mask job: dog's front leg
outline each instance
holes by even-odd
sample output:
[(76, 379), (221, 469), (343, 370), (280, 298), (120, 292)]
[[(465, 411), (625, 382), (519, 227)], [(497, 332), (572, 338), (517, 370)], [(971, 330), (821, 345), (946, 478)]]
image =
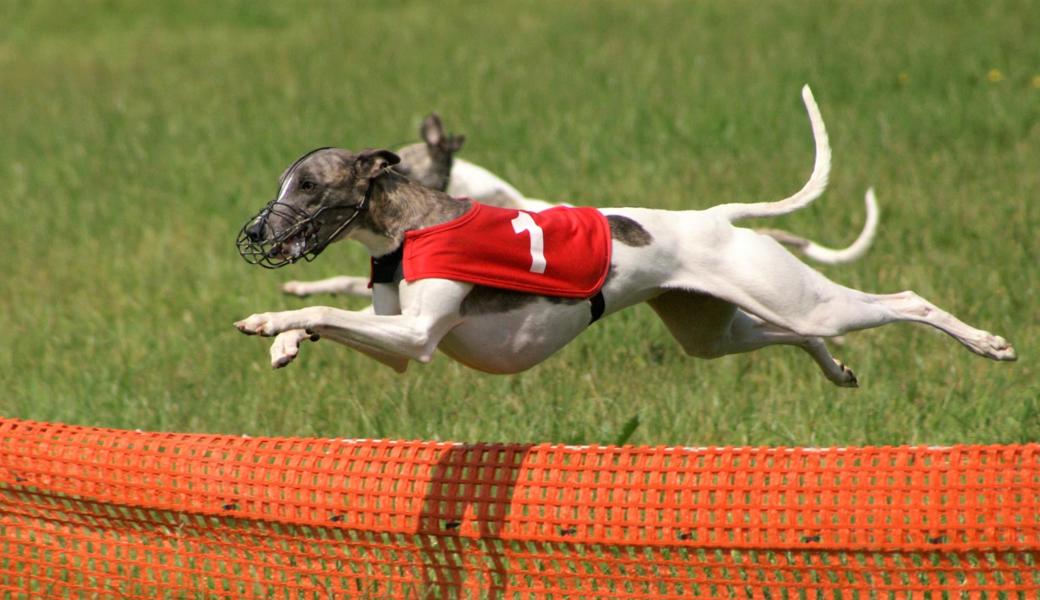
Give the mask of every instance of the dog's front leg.
[(241, 332), (252, 335), (275, 336), (285, 331), (297, 329), (309, 330), (338, 341), (343, 340), (422, 362), (429, 362), (440, 338), (436, 333), (436, 323), (430, 319), (405, 315), (378, 315), (345, 310), (324, 306), (316, 306), (290, 311), (255, 314), (234, 324)]
[[(278, 334), (271, 346), (270, 350), (271, 366), (276, 369), (284, 367), (294, 360), (299, 354), (300, 343), (307, 340), (318, 342), (321, 335), (301, 329), (292, 329)], [(329, 335), (325, 338), (337, 342), (357, 350), (400, 373), (406, 372), (409, 359), (399, 356), (386, 353), (350, 340)]]
[[(360, 350), (378, 359), (384, 358), (399, 366), (399, 359), (428, 362), (443, 336), (460, 322), (459, 307), (472, 286), (445, 280), (430, 279), (410, 284), (401, 284), (401, 315), (383, 315), (319, 306), (290, 311), (255, 314), (234, 324), (244, 334), (274, 336), (293, 330), (310, 331)], [(283, 347), (290, 348), (284, 342), (300, 340), (299, 334), (283, 337)]]

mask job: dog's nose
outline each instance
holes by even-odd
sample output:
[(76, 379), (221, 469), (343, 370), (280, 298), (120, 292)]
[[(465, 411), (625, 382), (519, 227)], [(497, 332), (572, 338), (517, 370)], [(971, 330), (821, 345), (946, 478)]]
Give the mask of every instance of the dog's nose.
[(262, 239), (264, 224), (263, 219), (257, 218), (245, 228), (245, 234), (248, 239), (253, 242), (260, 242)]

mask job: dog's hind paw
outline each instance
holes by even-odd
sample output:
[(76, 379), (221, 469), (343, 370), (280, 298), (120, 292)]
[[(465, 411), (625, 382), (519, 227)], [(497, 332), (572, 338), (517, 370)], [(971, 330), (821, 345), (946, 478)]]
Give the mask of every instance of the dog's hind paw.
[(988, 335), (978, 344), (978, 348), (971, 348), (982, 355), (997, 361), (1017, 361), (1017, 352), (1005, 338), (995, 335)]

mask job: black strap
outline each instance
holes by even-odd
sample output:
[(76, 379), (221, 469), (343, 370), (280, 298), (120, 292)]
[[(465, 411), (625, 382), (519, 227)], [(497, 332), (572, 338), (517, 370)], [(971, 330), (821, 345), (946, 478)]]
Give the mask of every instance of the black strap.
[(590, 308), (591, 312), (591, 316), (590, 325), (600, 319), (603, 315), (605, 311), (605, 300), (602, 291), (597, 291), (597, 293), (589, 299), (591, 304)]
[(402, 243), (397, 249), (389, 253), (379, 257), (371, 257), (371, 264), (370, 284), (381, 283), (386, 283), (390, 284), (395, 283), (398, 270), (403, 260), (403, 252), (404, 244)]

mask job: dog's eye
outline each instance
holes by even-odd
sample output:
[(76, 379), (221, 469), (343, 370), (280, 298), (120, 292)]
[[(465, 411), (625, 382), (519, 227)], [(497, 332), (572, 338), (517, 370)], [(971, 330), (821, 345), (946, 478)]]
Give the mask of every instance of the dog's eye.
[(315, 190), (317, 186), (313, 181), (308, 180), (304, 180), (300, 183), (299, 190), (306, 192), (311, 192)]

